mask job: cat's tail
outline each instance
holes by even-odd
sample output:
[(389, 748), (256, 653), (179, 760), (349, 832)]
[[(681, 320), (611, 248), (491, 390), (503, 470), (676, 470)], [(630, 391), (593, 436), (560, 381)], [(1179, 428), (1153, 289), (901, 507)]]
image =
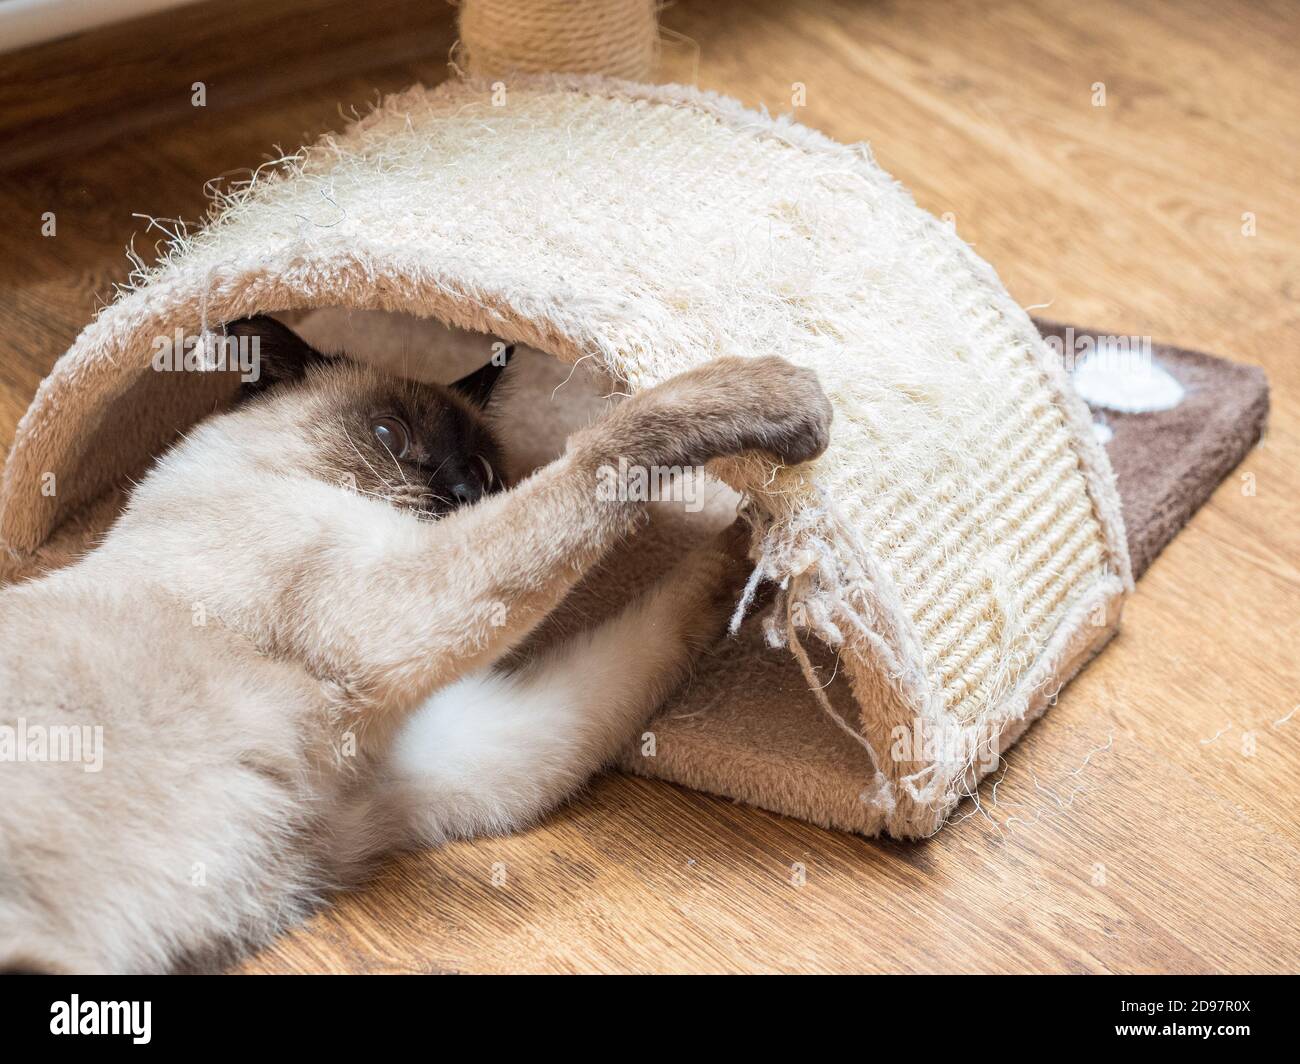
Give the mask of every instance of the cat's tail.
[(492, 671), (472, 675), (430, 697), (398, 733), (390, 766), (388, 794), (402, 807), (411, 829), (410, 845), (432, 845), (453, 837), (513, 831), (528, 824), (569, 796), (636, 736), (666, 697), (686, 678), (698, 650), (722, 635), (734, 596), (738, 561), (733, 553), (710, 548), (694, 551), (653, 588), (612, 619), (564, 643), (518, 671), (508, 674)]

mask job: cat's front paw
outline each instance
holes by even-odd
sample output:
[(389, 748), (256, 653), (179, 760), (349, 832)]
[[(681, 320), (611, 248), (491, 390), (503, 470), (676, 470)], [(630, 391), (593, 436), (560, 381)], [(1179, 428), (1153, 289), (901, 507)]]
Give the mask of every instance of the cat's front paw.
[(752, 396), (749, 415), (753, 422), (742, 429), (742, 440), (749, 448), (767, 452), (789, 466), (813, 460), (823, 454), (829, 446), (833, 409), (815, 371), (774, 356), (745, 361), (740, 371), (750, 378), (746, 392)]
[(678, 600), (674, 615), (688, 643), (700, 650), (707, 649), (722, 639), (755, 565), (748, 558), (751, 537), (748, 525), (738, 518), (734, 523), (706, 544), (696, 548), (677, 565), (670, 579), (675, 587)]
[(829, 445), (833, 409), (815, 372), (773, 355), (753, 358), (722, 357), (696, 367), (638, 395), (577, 438), (577, 445), (604, 462), (617, 455), (636, 465), (702, 465), (712, 460), (759, 450), (788, 465), (807, 462), (821, 455)]

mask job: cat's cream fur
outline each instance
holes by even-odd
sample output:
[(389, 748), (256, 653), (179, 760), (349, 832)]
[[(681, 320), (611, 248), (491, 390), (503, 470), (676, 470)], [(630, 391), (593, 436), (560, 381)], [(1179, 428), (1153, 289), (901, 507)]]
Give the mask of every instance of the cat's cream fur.
[(690, 648), (720, 634), (737, 563), (729, 550), (694, 551), (655, 589), (594, 632), (572, 638), (542, 658), (507, 670), (501, 664), (642, 514), (638, 503), (599, 500), (595, 472), (603, 464), (687, 466), (757, 448), (791, 463), (813, 458), (826, 447), (831, 410), (813, 374), (777, 359), (720, 360), (641, 393), (571, 439), (565, 454), (513, 488), (434, 521), (343, 486), (320, 466), (322, 414), (379, 385), (373, 372), (342, 362), (204, 423), (163, 457), (133, 493), (129, 507), (98, 548), (70, 567), (0, 593), (0, 723), (103, 725), (103, 767), (94, 774), (68, 763), (0, 763), (0, 970), (147, 971), (210, 964), (291, 924), (385, 849), (519, 827), (564, 799), (637, 731), (689, 666)]

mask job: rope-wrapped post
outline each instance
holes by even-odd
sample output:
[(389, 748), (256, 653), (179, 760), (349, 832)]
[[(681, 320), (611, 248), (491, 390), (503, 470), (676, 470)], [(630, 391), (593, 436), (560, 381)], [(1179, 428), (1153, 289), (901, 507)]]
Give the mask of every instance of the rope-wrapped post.
[(656, 60), (658, 41), (655, 0), (460, 0), (460, 53), (470, 75), (477, 77), (493, 77), (516, 73), (560, 72), (601, 74), (633, 80), (645, 80), (650, 76)]

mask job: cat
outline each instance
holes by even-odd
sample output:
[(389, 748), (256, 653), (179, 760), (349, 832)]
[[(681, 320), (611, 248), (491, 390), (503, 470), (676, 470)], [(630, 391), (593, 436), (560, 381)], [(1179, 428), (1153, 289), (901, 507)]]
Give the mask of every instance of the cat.
[(532, 658), (519, 649), (583, 576), (644, 518), (645, 505), (600, 497), (594, 485), (602, 466), (687, 467), (757, 449), (788, 465), (815, 459), (828, 445), (831, 408), (813, 373), (775, 357), (718, 359), (639, 393), (571, 437), (561, 457), (509, 486), (489, 409), (503, 366), (490, 364), (446, 388), (398, 380), (345, 358), (323, 356), (281, 323), (262, 317), (231, 323), (228, 334), (257, 339), (262, 375), (238, 404), (203, 421), (154, 463), (101, 543), (74, 564), (0, 591), (0, 729), (30, 734), (74, 723), (103, 729), (99, 764), (0, 759), (0, 971), (133, 972), (212, 969), (264, 942), (361, 877), (385, 851), (523, 827), (560, 803), (641, 730), (666, 695), (686, 678), (694, 652), (718, 638), (746, 568), (738, 532), (683, 557), (663, 580), (611, 619)]

